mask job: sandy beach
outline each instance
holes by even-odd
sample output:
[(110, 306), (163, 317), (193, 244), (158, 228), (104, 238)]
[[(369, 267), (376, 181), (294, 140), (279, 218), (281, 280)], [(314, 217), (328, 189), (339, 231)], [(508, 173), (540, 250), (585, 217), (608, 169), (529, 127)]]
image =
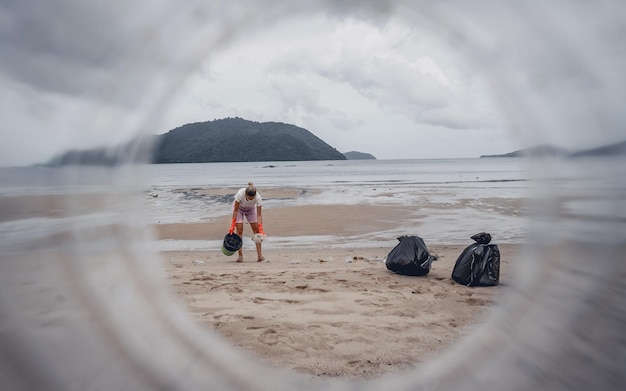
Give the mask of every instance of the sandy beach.
[[(268, 241), (264, 247), (265, 262), (258, 262), (250, 237), (252, 233), (248, 224), (244, 229), (244, 263), (235, 263), (236, 256), (226, 257), (219, 248), (209, 251), (163, 251), (162, 256), (172, 290), (202, 327), (213, 330), (270, 365), (316, 376), (367, 378), (402, 371), (427, 360), (452, 344), (479, 323), (483, 314), (506, 292), (509, 269), (519, 249), (519, 244), (498, 244), (501, 252), (500, 286), (495, 287), (464, 287), (450, 278), (455, 261), (463, 249), (472, 243), (468, 236), (466, 245), (425, 242), (430, 252), (438, 256), (428, 276), (416, 277), (398, 275), (387, 270), (383, 260), (392, 246), (377, 246), (362, 248), (326, 248), (322, 245), (308, 248), (271, 248), (272, 235), (283, 237), (327, 234), (330, 228), (335, 235), (356, 234), (379, 230), (410, 218), (393, 206), (368, 206), (367, 213), (359, 213), (359, 205), (310, 205), (268, 209), (263, 212)], [(214, 240), (222, 238), (229, 225), (230, 215), (205, 222), (156, 224), (158, 239), (195, 240)], [(407, 233), (418, 234), (413, 226)]]

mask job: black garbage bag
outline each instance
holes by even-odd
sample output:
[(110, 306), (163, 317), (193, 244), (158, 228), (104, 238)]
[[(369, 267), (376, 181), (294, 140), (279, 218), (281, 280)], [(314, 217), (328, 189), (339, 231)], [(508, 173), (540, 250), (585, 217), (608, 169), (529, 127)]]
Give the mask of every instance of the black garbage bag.
[(396, 273), (411, 276), (422, 276), (429, 273), (433, 259), (433, 257), (429, 252), (423, 239), (417, 236), (405, 236), (407, 235), (396, 238), (400, 241), (389, 253), (385, 261), (387, 269)]
[(476, 234), (471, 237), (473, 240), (480, 244), (489, 244), (491, 240), (491, 235), (488, 233), (482, 232), (477, 234)]
[(499, 284), (500, 259), (500, 254), (498, 246), (494, 244), (488, 244), (491, 239), (491, 235), (484, 233), (473, 235), (472, 237), (476, 242), (463, 250), (456, 261), (452, 274), (452, 279), (460, 284), (468, 286), (495, 286)]

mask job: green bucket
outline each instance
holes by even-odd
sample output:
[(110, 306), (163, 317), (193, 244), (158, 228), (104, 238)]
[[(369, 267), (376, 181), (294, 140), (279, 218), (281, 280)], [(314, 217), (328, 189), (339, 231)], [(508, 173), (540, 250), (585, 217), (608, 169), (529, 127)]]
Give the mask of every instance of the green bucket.
[(233, 251), (226, 249), (223, 245), (222, 248), (222, 253), (227, 256), (231, 256), (238, 250), (231, 250)]
[(236, 251), (240, 249), (242, 245), (242, 241), (241, 237), (236, 234), (232, 234), (228, 233), (224, 238), (222, 249), (222, 253), (227, 256), (233, 255)]

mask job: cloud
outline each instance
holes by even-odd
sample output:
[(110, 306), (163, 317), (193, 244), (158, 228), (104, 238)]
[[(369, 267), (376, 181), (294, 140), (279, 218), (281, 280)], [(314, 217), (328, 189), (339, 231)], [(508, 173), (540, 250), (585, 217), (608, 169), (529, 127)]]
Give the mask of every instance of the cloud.
[(129, 19), (137, 10), (121, 2), (112, 2), (104, 6), (95, 6), (73, 1), (60, 1), (42, 3), (36, 7), (24, 2), (11, 2), (3, 6), (4, 22), (0, 32), (0, 49), (3, 54), (3, 60), (0, 66), (5, 75), (37, 89), (48, 92), (72, 95), (79, 94), (86, 97), (105, 81), (120, 71), (130, 46), (129, 37), (136, 37)]
[[(131, 2), (113, 1), (100, 4), (95, 4), (69, 0), (41, 3), (36, 8), (25, 2), (14, 1), (2, 3), (0, 30), (0, 81), (4, 87), (0, 97), (4, 122), (2, 133), (4, 140), (0, 158), (0, 165), (27, 164), (42, 162), (67, 149), (112, 144), (131, 137), (139, 131), (141, 118), (150, 114), (150, 91), (162, 86), (157, 75), (161, 75), (177, 61), (167, 61), (167, 52), (153, 19), (175, 14), (166, 3), (152, 9), (144, 1)], [(168, 72), (175, 80), (178, 75)]]
[(492, 87), (505, 113), (516, 128), (524, 131), (527, 143), (545, 142), (570, 148), (583, 148), (624, 140), (626, 136), (623, 126), (626, 120), (626, 113), (615, 105), (624, 95), (615, 88), (624, 88), (626, 80), (621, 74), (626, 56), (623, 43), (616, 42), (616, 36), (625, 37), (624, 25), (626, 6), (623, 2), (607, 0), (593, 3), (560, 1), (538, 4), (509, 3), (478, 8), (461, 5), (450, 21), (474, 40), (466, 48), (467, 54), (492, 81)]
[(309, 115), (327, 115), (332, 110), (320, 104), (320, 92), (312, 78), (300, 75), (288, 77), (280, 75), (269, 75), (269, 82), (271, 86), (277, 94), (282, 103), (283, 108), (287, 113), (298, 112), (301, 108)]
[[(622, 70), (626, 67), (624, 2), (605, 0), (592, 3), (560, 1), (539, 4), (485, 1), (414, 4), (391, 2), (236, 2), (195, 0), (181, 4), (162, 1), (112, 1), (100, 4), (61, 0), (32, 7), (13, 0), (0, 5), (0, 64), (2, 135), (7, 142), (0, 153), (0, 165), (27, 164), (44, 160), (65, 149), (115, 143), (139, 132), (162, 132), (185, 123), (237, 115), (252, 120), (290, 122), (306, 128), (338, 149), (374, 148), (366, 151), (381, 157), (423, 157), (423, 150), (449, 157), (505, 152), (540, 140), (571, 147), (586, 147), (625, 139), (626, 112), (621, 108), (626, 88)], [(513, 129), (521, 130), (525, 138), (506, 141), (502, 136)], [(412, 149), (396, 143), (430, 143), (433, 148)], [(478, 134), (482, 142), (469, 149), (466, 144)], [(485, 138), (498, 143), (487, 148)]]
[[(269, 74), (293, 79), (324, 78), (334, 83), (345, 84), (382, 109), (404, 114), (410, 116), (418, 123), (434, 124), (459, 129), (481, 126), (495, 126), (495, 117), (488, 111), (479, 109), (476, 98), (480, 95), (472, 88), (473, 80), (464, 80), (452, 70), (444, 70), (431, 55), (444, 55), (442, 48), (437, 54), (409, 40), (416, 30), (397, 22), (381, 27), (373, 26), (362, 21), (349, 20), (335, 25), (333, 30), (320, 28), (325, 34), (317, 34), (314, 39), (300, 41), (298, 45), (291, 46), (274, 57), (266, 69)], [(485, 96), (477, 100), (484, 105)], [(294, 102), (293, 96), (288, 96), (288, 102)], [(451, 115), (447, 118), (441, 118), (447, 114)], [(321, 112), (318, 106), (314, 111)]]

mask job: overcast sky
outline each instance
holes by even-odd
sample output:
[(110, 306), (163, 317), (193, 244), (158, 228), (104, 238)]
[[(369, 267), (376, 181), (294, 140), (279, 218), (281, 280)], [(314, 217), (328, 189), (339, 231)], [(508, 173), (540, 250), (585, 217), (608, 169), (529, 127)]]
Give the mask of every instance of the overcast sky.
[(40, 163), (67, 149), (118, 144), (140, 133), (162, 133), (184, 124), (235, 116), (250, 120), (287, 122), (305, 128), (341, 152), (354, 150), (371, 153), (380, 159), (477, 157), (482, 154), (504, 153), (543, 142), (573, 149), (586, 148), (626, 140), (625, 83), (622, 69), (626, 69), (626, 8), (621, 1), (576, 2), (558, 1), (535, 5), (482, 1), (410, 7), (399, 1), (317, 2), (190, 1), (183, 3), (160, 1), (110, 1), (97, 6), (76, 0), (62, 0), (33, 5), (25, 1), (0, 1), (0, 116), (2, 120), (1, 166)]

